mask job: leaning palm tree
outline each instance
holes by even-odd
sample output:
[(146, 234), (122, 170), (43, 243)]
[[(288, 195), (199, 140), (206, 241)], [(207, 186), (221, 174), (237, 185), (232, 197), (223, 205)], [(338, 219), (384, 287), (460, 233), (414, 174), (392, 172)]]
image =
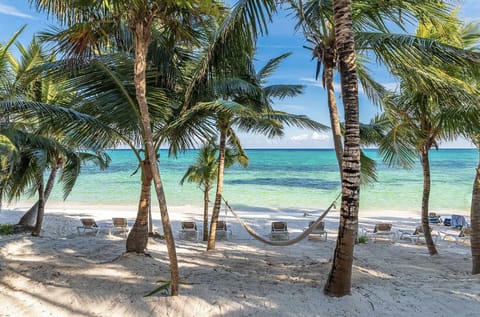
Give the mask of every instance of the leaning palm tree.
[[(190, 166), (180, 181), (181, 186), (186, 181), (193, 183), (197, 183), (199, 187), (204, 193), (204, 206), (203, 229), (203, 241), (208, 241), (208, 220), (209, 198), (209, 193), (218, 176), (218, 147), (215, 143), (215, 139), (212, 139), (200, 149), (197, 159), (194, 164), (195, 165)], [(241, 155), (228, 147), (225, 152), (225, 168), (228, 168), (236, 162), (240, 163), (242, 166), (246, 167), (248, 163), (248, 157)]]
[[(429, 253), (433, 255), (438, 253), (433, 242), (430, 232), (428, 218), (431, 181), (429, 152), (433, 148), (438, 148), (438, 143), (443, 140), (451, 140), (458, 136), (478, 129), (478, 117), (474, 114), (479, 111), (475, 106), (478, 102), (478, 92), (473, 85), (463, 79), (472, 76), (472, 69), (466, 65), (460, 68), (456, 65), (445, 64), (440, 67), (432, 65), (425, 71), (436, 73), (438, 78), (449, 84), (448, 90), (443, 89), (439, 90), (434, 82), (421, 80), (413, 74), (399, 70), (398, 74), (401, 79), (400, 90), (399, 94), (391, 94), (384, 99), (385, 112), (379, 119), (388, 125), (387, 137), (380, 143), (380, 151), (388, 165), (412, 166), (417, 154), (420, 159), (423, 175), (422, 216), (422, 224)], [(450, 33), (441, 33), (433, 24), (425, 23), (418, 26), (417, 33), (426, 37), (430, 36), (457, 46), (461, 51), (463, 42), (459, 36), (460, 24), (451, 24)]]
[[(103, 169), (107, 167), (110, 160), (107, 154), (101, 151), (96, 153), (76, 150), (63, 141), (59, 142), (53, 138), (42, 136), (30, 126), (22, 124), (21, 129), (14, 123), (0, 124), (0, 135), (12, 145), (10, 153), (1, 153), (8, 158), (5, 164), (8, 172), (4, 176), (0, 182), (0, 200), (6, 198), (10, 201), (17, 199), (24, 193), (38, 193), (38, 200), (24, 217), (29, 218), (35, 221), (34, 227), (30, 228), (30, 219), (27, 222), (27, 226), (34, 236), (40, 236), (45, 206), (53, 187), (57, 173), (60, 169), (59, 181), (63, 183), (64, 199), (66, 199), (72, 190), (81, 171), (81, 165), (87, 162), (92, 162)], [(50, 175), (46, 184), (43, 175), (50, 170)]]
[(112, 1), (71, 1), (67, 3), (55, 1), (30, 0), (37, 8), (57, 16), (62, 24), (69, 26), (70, 34), (75, 34), (76, 41), (69, 41), (69, 34), (60, 35), (65, 39), (70, 53), (77, 56), (90, 57), (95, 56), (107, 39), (103, 35), (116, 35), (121, 32), (120, 22), (127, 26), (131, 32), (134, 44), (134, 72), (135, 94), (138, 108), (141, 118), (142, 137), (146, 146), (147, 162), (151, 169), (156, 192), (160, 207), (160, 212), (170, 261), (171, 281), (171, 296), (178, 296), (178, 266), (175, 246), (166, 203), (165, 195), (153, 142), (153, 137), (148, 106), (146, 84), (147, 53), (154, 26), (166, 30), (182, 30), (177, 33), (186, 36), (191, 41), (195, 39), (195, 34), (190, 26), (197, 21), (201, 20), (204, 15), (218, 12), (218, 7), (215, 1), (209, 0), (191, 2), (187, 1), (161, 1), (157, 0), (127, 1), (122, 0)]

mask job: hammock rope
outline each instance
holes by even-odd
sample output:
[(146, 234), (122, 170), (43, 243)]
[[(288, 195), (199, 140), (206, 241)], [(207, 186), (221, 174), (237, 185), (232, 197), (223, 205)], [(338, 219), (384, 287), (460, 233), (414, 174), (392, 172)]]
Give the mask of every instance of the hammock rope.
[(292, 245), (299, 242), (308, 236), (325, 217), (329, 212), (333, 208), (334, 208), (336, 203), (338, 199), (341, 195), (341, 192), (334, 201), (330, 205), (315, 221), (311, 226), (298, 236), (292, 239), (284, 241), (272, 241), (265, 238), (261, 235), (256, 232), (238, 216), (238, 215), (230, 206), (226, 200), (222, 197), (223, 201), (230, 211), (235, 217), (242, 226), (251, 236), (257, 240), (269, 245), (276, 246), (287, 246)]

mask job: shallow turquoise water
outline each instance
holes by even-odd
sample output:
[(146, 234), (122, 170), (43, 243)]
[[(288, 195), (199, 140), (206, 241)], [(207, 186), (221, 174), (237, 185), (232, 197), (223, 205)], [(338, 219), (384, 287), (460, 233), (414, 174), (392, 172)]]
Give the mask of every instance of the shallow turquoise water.
[[(271, 150), (247, 150), (250, 160), (249, 168), (234, 167), (228, 170), (225, 177), (224, 195), (231, 204), (245, 209), (288, 208), (324, 209), (340, 191), (338, 171), (333, 150)], [(90, 204), (136, 205), (140, 190), (139, 175), (131, 176), (138, 164), (132, 152), (128, 150), (111, 150), (112, 163), (109, 169), (101, 171), (91, 166), (85, 166), (75, 188), (66, 202)], [(445, 150), (431, 151), (431, 174), (432, 180), (431, 209), (441, 211), (466, 211), (470, 209), (471, 192), (478, 156), (477, 151), (473, 149), (451, 149)], [(363, 187), (361, 191), (361, 208), (373, 210), (379, 209), (396, 210), (420, 210), (422, 189), (422, 172), (418, 163), (413, 169), (408, 171), (398, 168), (388, 168), (382, 163), (375, 150), (367, 150), (367, 154), (378, 161), (378, 170), (379, 182), (371, 186)], [(195, 161), (197, 151), (190, 150), (176, 158), (167, 158), (167, 151), (161, 151), (161, 175), (165, 185), (168, 205), (193, 205), (202, 206), (202, 193), (195, 184), (178, 185), (186, 169)], [(50, 198), (53, 203), (62, 200), (58, 186)]]

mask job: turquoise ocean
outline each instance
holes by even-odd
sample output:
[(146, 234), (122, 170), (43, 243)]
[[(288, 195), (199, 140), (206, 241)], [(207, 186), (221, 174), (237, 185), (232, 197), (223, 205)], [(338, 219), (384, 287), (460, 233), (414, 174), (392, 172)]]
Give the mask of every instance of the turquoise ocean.
[[(224, 196), (233, 205), (244, 210), (273, 209), (299, 209), (316, 210), (326, 208), (340, 191), (339, 175), (334, 150), (320, 149), (252, 149), (247, 151), (250, 161), (248, 168), (235, 166), (227, 170), (225, 175)], [(84, 166), (81, 174), (73, 191), (65, 203), (105, 205), (137, 205), (140, 189), (140, 174), (132, 175), (138, 164), (131, 150), (110, 150), (109, 154), (112, 160), (110, 167), (103, 172), (92, 166)], [(431, 203), (431, 211), (469, 211), (472, 187), (479, 153), (474, 149), (442, 149), (431, 152), (431, 176), (432, 180)], [(422, 190), (422, 172), (419, 163), (411, 170), (388, 167), (383, 163), (376, 150), (366, 150), (367, 155), (378, 162), (378, 182), (372, 185), (361, 187), (361, 209), (372, 210), (420, 210)], [(189, 205), (202, 206), (203, 202), (202, 191), (194, 184), (179, 185), (180, 180), (189, 166), (194, 163), (198, 152), (190, 149), (176, 158), (169, 157), (166, 149), (160, 152), (160, 167), (168, 205), (173, 206)], [(62, 201), (61, 187), (57, 185), (49, 202), (58, 203)], [(213, 201), (214, 190), (210, 193)]]

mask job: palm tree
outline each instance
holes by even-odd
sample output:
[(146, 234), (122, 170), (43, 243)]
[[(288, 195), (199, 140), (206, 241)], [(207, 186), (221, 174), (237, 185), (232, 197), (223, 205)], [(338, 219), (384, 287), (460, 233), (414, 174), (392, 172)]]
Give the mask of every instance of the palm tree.
[[(10, 152), (3, 153), (7, 158), (5, 165), (7, 172), (0, 182), (0, 201), (5, 197), (10, 201), (19, 198), (23, 193), (38, 194), (38, 200), (30, 210), (24, 216), (27, 229), (32, 230), (32, 236), (40, 236), (45, 206), (53, 187), (57, 172), (61, 170), (59, 179), (63, 184), (65, 200), (73, 188), (81, 170), (81, 165), (87, 162), (92, 162), (103, 169), (107, 167), (110, 159), (104, 152), (93, 153), (84, 151), (80, 152), (70, 148), (66, 142), (61, 143), (53, 138), (42, 136), (39, 130), (32, 130), (32, 126), (26, 125), (19, 127), (14, 123), (0, 124), (0, 135), (12, 145)], [(44, 179), (44, 173), (50, 169), (50, 175), (45, 185)], [(36, 219), (34, 227), (30, 228), (30, 220)], [(30, 129), (32, 132), (25, 131)]]
[[(16, 226), (15, 230), (32, 230), (36, 218), (37, 219), (33, 234), (39, 236), (45, 204), (53, 188), (58, 171), (61, 170), (60, 180), (64, 182), (66, 198), (71, 190), (80, 171), (80, 164), (95, 157), (103, 169), (108, 163), (108, 157), (103, 153), (92, 155), (86, 151), (80, 152), (75, 150), (76, 145), (68, 144), (68, 134), (60, 133), (48, 133), (48, 126), (42, 126), (37, 117), (34, 121), (26, 120), (20, 125), (8, 120), (1, 123), (4, 137), (14, 149), (5, 164), (10, 165), (10, 171), (4, 179), (2, 185), (2, 194), (6, 194), (10, 200), (22, 193), (29, 186), (33, 191), (38, 189), (39, 199), (25, 214)], [(18, 59), (6, 53), (2, 54), (8, 57), (8, 65), (3, 82), (2, 99), (14, 102), (40, 102), (52, 104), (68, 104), (71, 100), (71, 95), (64, 92), (60, 84), (44, 77), (38, 65), (55, 60), (55, 55), (47, 55), (34, 37), (29, 46), (25, 47), (19, 43), (15, 43), (20, 54)], [(51, 171), (45, 187), (43, 175), (47, 168)], [(21, 119), (17, 114), (8, 119)], [(36, 184), (37, 188), (28, 184)], [(89, 149), (84, 143), (85, 150)], [(28, 166), (23, 164), (30, 162)]]
[[(218, 147), (215, 143), (215, 139), (212, 139), (200, 149), (197, 159), (194, 165), (190, 166), (179, 183), (183, 185), (185, 181), (197, 183), (204, 194), (204, 207), (203, 230), (203, 241), (208, 241), (208, 220), (209, 198), (209, 192), (213, 187), (213, 185), (217, 178), (218, 174)], [(239, 162), (242, 166), (246, 167), (248, 163), (248, 158), (232, 150), (227, 148), (225, 152), (225, 168), (232, 166), (235, 162)]]
[[(210, 96), (204, 98), (219, 98), (214, 101), (201, 103), (185, 114), (186, 119), (196, 115), (203, 110), (215, 121), (216, 127), (220, 134), (219, 139), (218, 173), (216, 191), (209, 232), (207, 250), (215, 250), (215, 239), (216, 225), (220, 211), (223, 187), (226, 145), (230, 144), (244, 157), (244, 152), (239, 139), (234, 129), (235, 128), (245, 132), (262, 133), (271, 137), (282, 134), (283, 124), (300, 126), (324, 131), (324, 126), (304, 116), (294, 115), (273, 110), (272, 105), (272, 98), (282, 99), (286, 97), (298, 95), (302, 90), (302, 86), (296, 85), (277, 85), (265, 86), (266, 80), (276, 69), (282, 60), (290, 54), (285, 54), (271, 60), (255, 74), (253, 64), (247, 64), (243, 73), (233, 70), (233, 74), (237, 73), (239, 77), (215, 79)], [(246, 77), (246, 80), (238, 79)]]
[[(357, 71), (359, 79), (367, 95), (374, 103), (378, 104), (386, 90), (370, 76), (366, 64), (373, 54), (361, 55), (366, 51), (373, 52), (376, 56), (377, 61), (381, 61), (390, 71), (395, 64), (404, 64), (415, 72), (419, 65), (411, 63), (411, 59), (397, 57), (409, 54), (416, 55), (420, 52), (425, 55), (436, 55), (444, 59), (445, 52), (438, 53), (434, 48), (436, 43), (425, 39), (416, 38), (406, 34), (395, 34), (390, 32), (386, 22), (405, 30), (405, 23), (422, 19), (449, 19), (445, 15), (448, 10), (447, 6), (439, 5), (437, 1), (413, 1), (380, 2), (376, 3), (356, 1), (352, 5), (354, 13), (352, 19), (355, 36), (357, 56)], [(332, 1), (313, 1), (289, 1), (290, 5), (298, 19), (296, 29), (302, 29), (306, 39), (313, 47), (305, 47), (312, 51), (312, 58), (317, 60), (316, 71), (316, 80), (321, 72), (322, 84), (327, 92), (329, 112), (334, 146), (341, 175), (341, 160), (343, 152), (342, 139), (342, 131), (339, 117), (334, 88), (334, 72), (337, 67), (338, 60), (332, 16)], [(368, 175), (366, 170), (362, 168), (362, 175)], [(362, 159), (367, 157), (362, 151)], [(369, 165), (374, 169), (374, 165)]]
[(472, 230), (471, 239), (472, 265), (472, 274), (480, 274), (480, 231), (478, 230), (480, 227), (480, 134), (476, 140), (476, 145), (479, 152), (479, 161), (478, 165), (476, 169), (476, 174), (475, 179), (473, 185), (472, 195), (471, 212), (470, 217)]
[[(385, 111), (379, 120), (387, 124), (388, 133), (380, 145), (380, 151), (388, 165), (399, 165), (407, 168), (413, 166), (415, 155), (419, 156), (423, 172), (422, 218), (422, 224), (429, 253), (433, 255), (438, 253), (433, 242), (430, 232), (428, 218), (431, 181), (429, 152), (433, 148), (438, 148), (439, 141), (453, 139), (458, 136), (478, 129), (478, 116), (474, 115), (479, 111), (475, 106), (478, 101), (474, 95), (478, 93), (473, 85), (469, 84), (462, 79), (472, 73), (467, 63), (461, 68), (457, 65), (444, 64), (440, 65), (432, 65), (425, 71), (434, 73), (445, 82), (449, 83), (448, 90), (443, 89), (439, 90), (434, 82), (421, 80), (413, 74), (399, 70), (398, 74), (401, 79), (400, 91), (398, 95), (391, 94), (384, 99)], [(417, 32), (420, 36), (437, 38), (441, 42), (448, 42), (452, 45), (456, 45), (458, 50), (462, 50), (462, 44), (461, 37), (458, 37), (460, 23), (450, 25), (450, 33), (444, 33), (433, 25), (427, 22), (419, 25)], [(465, 51), (464, 56), (469, 52)]]
[(334, 0), (333, 7), (334, 23), (336, 47), (338, 52), (339, 68), (342, 85), (342, 97), (345, 114), (345, 125), (344, 148), (342, 160), (342, 198), (339, 229), (338, 237), (331, 269), (324, 290), (326, 295), (341, 297), (351, 293), (351, 279), (354, 247), (357, 229), (359, 202), (360, 178), (360, 139), (357, 78), (355, 60), (355, 46), (352, 25), (351, 0)]
[[(196, 21), (201, 20), (202, 15), (218, 12), (218, 7), (215, 1), (207, 0), (191, 2), (187, 1), (162, 1), (158, 0), (128, 1), (119, 0), (115, 1), (88, 1), (63, 3), (56, 1), (30, 0), (37, 8), (57, 16), (62, 24), (70, 25), (70, 30), (77, 34), (76, 40), (69, 48), (71, 53), (87, 57), (92, 56), (102, 43), (98, 38), (104, 34), (110, 35), (120, 32), (119, 22), (124, 22), (132, 34), (134, 45), (134, 73), (135, 93), (138, 109), (141, 119), (142, 137), (146, 146), (146, 162), (151, 170), (156, 192), (160, 207), (160, 212), (170, 261), (171, 281), (171, 296), (178, 296), (178, 266), (174, 240), (168, 213), (163, 185), (161, 179), (154, 145), (147, 99), (146, 82), (147, 54), (154, 26), (162, 29), (175, 31), (182, 28), (182, 31), (177, 34), (188, 35), (189, 40), (193, 40), (195, 35), (189, 26)], [(85, 27), (78, 28), (87, 24), (91, 27), (87, 32)], [(80, 28), (82, 32), (78, 37)]]

